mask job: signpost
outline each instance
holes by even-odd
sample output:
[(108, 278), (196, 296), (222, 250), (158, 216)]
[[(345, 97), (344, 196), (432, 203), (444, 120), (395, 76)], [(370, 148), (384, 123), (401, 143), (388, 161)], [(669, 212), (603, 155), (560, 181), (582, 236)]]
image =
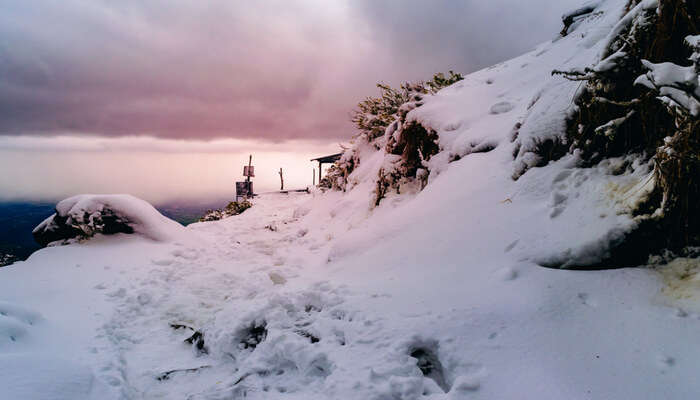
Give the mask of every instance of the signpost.
[(243, 176), (245, 176), (246, 180), (242, 182), (236, 182), (236, 200), (237, 202), (243, 199), (251, 198), (254, 194), (253, 189), (253, 184), (250, 178), (255, 176), (254, 173), (254, 167), (250, 164), (252, 164), (252, 154), (249, 157), (249, 163), (246, 167), (245, 165), (243, 171)]

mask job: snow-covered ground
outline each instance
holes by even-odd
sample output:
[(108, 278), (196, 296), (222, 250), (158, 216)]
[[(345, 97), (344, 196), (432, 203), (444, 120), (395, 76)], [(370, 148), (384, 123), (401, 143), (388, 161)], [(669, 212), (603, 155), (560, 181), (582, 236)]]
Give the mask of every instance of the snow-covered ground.
[[(257, 199), (253, 207), (238, 217), (190, 226), (191, 241), (175, 243), (154, 242), (136, 235), (105, 236), (76, 245), (45, 248), (27, 260), (0, 270), (0, 365), (2, 386), (8, 399), (190, 398), (194, 399), (255, 398), (423, 398), (594, 398), (691, 398), (700, 391), (700, 383), (695, 378), (700, 347), (695, 339), (700, 325), (695, 287), (679, 278), (674, 286), (652, 269), (625, 269), (591, 272), (544, 269), (518, 256), (518, 232), (508, 230), (496, 212), (474, 213), (470, 207), (458, 209), (435, 206), (430, 212), (412, 212), (435, 199), (429, 190), (401, 207), (380, 207), (370, 219), (355, 214), (339, 193), (320, 195), (269, 195)], [(411, 355), (420, 350), (435, 357), (433, 379), (424, 377)], [(172, 329), (171, 324), (185, 325), (202, 331), (206, 353), (183, 341), (194, 334), (188, 328)], [(489, 209), (510, 210), (518, 205), (495, 202)], [(386, 231), (378, 234), (373, 219), (381, 219)], [(165, 372), (203, 367), (197, 371), (178, 371), (159, 381)], [(247, 344), (253, 336), (262, 341), (254, 348)], [(472, 202), (457, 196), (448, 203)]]
[[(550, 75), (551, 70), (593, 65), (622, 14), (623, 0), (608, 0), (591, 16), (573, 26), (570, 34), (521, 57), (478, 72), (437, 94), (408, 116), (437, 131), (444, 151), (431, 160), (429, 184), (420, 192), (389, 196), (374, 209), (372, 192), (377, 169), (387, 161), (381, 151), (369, 151), (351, 177), (353, 185), (347, 192), (258, 196), (251, 210), (220, 221), (195, 224), (155, 242), (145, 229), (130, 235), (99, 236), (81, 243), (42, 249), (23, 262), (0, 268), (0, 399), (413, 399), (690, 399), (700, 395), (700, 380), (696, 379), (700, 356), (700, 287), (697, 276), (698, 260), (675, 259), (668, 267), (581, 271), (549, 269), (539, 265), (578, 265), (603, 260), (608, 247), (636, 224), (627, 211), (649, 189), (650, 166), (631, 160), (609, 160), (593, 168), (579, 168), (574, 154), (511, 179), (515, 169), (534, 165), (530, 151), (538, 140), (560, 133), (577, 84)], [(483, 153), (468, 150), (488, 140), (494, 150)], [(523, 123), (517, 139), (511, 142), (514, 124)], [(449, 152), (461, 155), (458, 161), (447, 163)], [(148, 217), (161, 230), (168, 226)]]

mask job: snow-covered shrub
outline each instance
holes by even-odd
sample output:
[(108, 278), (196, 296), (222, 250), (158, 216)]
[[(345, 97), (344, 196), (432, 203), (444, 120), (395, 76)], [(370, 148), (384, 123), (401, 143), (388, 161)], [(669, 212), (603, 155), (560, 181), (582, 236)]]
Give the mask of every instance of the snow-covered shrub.
[(654, 159), (654, 190), (645, 202), (640, 204), (636, 212), (639, 216), (640, 224), (636, 232), (627, 239), (629, 251), (639, 253), (635, 248), (646, 248), (653, 251), (668, 247), (674, 249), (700, 243), (700, 234), (697, 204), (700, 200), (700, 170), (698, 162), (700, 155), (699, 133), (700, 92), (698, 78), (700, 51), (698, 36), (700, 25), (700, 1), (668, 0), (630, 0), (627, 11), (609, 36), (607, 48), (596, 65), (582, 70), (553, 71), (572, 80), (584, 81), (585, 85), (575, 100), (576, 108), (567, 125), (567, 139), (589, 165), (593, 165), (606, 158), (634, 154), (642, 160)]
[(11, 254), (7, 254), (0, 252), (0, 267), (4, 266), (9, 265), (19, 260), (17, 257)]
[(432, 94), (447, 86), (464, 79), (461, 74), (449, 71), (447, 76), (442, 73), (435, 74), (429, 82), (405, 82), (397, 89), (392, 88), (388, 85), (382, 83), (376, 84), (380, 91), (380, 97), (368, 97), (359, 103), (356, 109), (352, 111), (351, 120), (359, 131), (361, 136), (365, 136), (367, 140), (371, 141), (383, 135), (388, 127), (403, 113), (403, 118), (408, 110), (403, 106), (408, 103), (421, 100), (421, 95)]
[(227, 206), (222, 209), (212, 210), (208, 210), (199, 220), (199, 222), (217, 221), (222, 219), (228, 217), (240, 214), (252, 206), (252, 204), (248, 200), (244, 200), (239, 202), (230, 202)]
[(439, 137), (435, 131), (424, 127), (415, 120), (408, 123), (403, 122), (400, 129), (387, 138), (385, 150), (387, 154), (395, 156), (386, 158), (391, 162), (386, 163), (379, 171), (377, 183), (375, 203), (377, 206), (388, 190), (392, 188), (399, 192), (401, 186), (415, 179), (419, 180), (421, 189), (427, 183), (428, 171), (426, 161), (432, 156), (438, 153), (440, 149), (438, 141)]
[(56, 213), (45, 220), (32, 231), (35, 240), (43, 247), (55, 242), (68, 243), (87, 239), (97, 234), (136, 233), (141, 234), (151, 239), (161, 241), (173, 239), (185, 229), (182, 225), (161, 215), (154, 207), (145, 201), (130, 195), (79, 195), (61, 201), (55, 206)]
[(362, 158), (368, 158), (368, 153), (382, 152), (386, 155), (384, 164), (376, 171), (375, 204), (378, 204), (388, 191), (393, 189), (399, 192), (402, 185), (409, 184), (418, 179), (422, 188), (427, 181), (428, 171), (424, 162), (439, 151), (438, 136), (434, 130), (422, 126), (418, 121), (407, 121), (407, 116), (410, 111), (422, 105), (425, 97), (435, 94), (441, 89), (463, 79), (463, 75), (450, 71), (447, 75), (440, 73), (435, 74), (428, 82), (405, 82), (397, 90), (385, 84), (376, 85), (380, 90), (380, 97), (369, 97), (359, 103), (357, 108), (353, 110), (351, 120), (359, 131), (352, 141), (352, 146), (346, 149), (341, 157), (328, 171), (319, 186), (326, 189), (347, 190), (351, 173), (360, 165)]

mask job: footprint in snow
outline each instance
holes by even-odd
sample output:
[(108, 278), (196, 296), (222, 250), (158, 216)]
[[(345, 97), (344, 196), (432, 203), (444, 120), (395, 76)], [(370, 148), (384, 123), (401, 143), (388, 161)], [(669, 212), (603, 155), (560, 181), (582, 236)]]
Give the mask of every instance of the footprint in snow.
[(515, 106), (511, 103), (506, 101), (502, 101), (504, 102), (499, 102), (493, 105), (490, 109), (490, 114), (494, 114), (496, 115), (506, 113), (514, 109)]
[(465, 376), (463, 375), (456, 378), (454, 383), (452, 389), (455, 393), (465, 393), (474, 392), (480, 389), (480, 381), (477, 377), (473, 376)]
[(597, 305), (590, 297), (588, 293), (582, 292), (577, 294), (577, 297), (581, 304), (588, 306), (594, 307)]
[(21, 340), (29, 334), (28, 327), (33, 325), (42, 318), (41, 314), (31, 310), (6, 302), (0, 302), (0, 349), (7, 344), (12, 344)]
[(142, 306), (144, 306), (148, 304), (152, 301), (152, 298), (150, 294), (143, 292), (138, 295), (137, 298), (138, 303)]
[(177, 249), (171, 252), (173, 256), (182, 258), (191, 261), (197, 259), (198, 257), (197, 251), (193, 249), (189, 249), (183, 250)]
[(552, 210), (549, 215), (552, 219), (558, 216), (564, 211), (566, 207), (566, 203), (568, 199), (568, 196), (560, 192), (553, 192), (550, 200), (550, 204), (552, 208)]
[(114, 291), (107, 294), (109, 297), (116, 298), (121, 298), (125, 297), (126, 293), (126, 289), (124, 288), (119, 288), (119, 289)]
[(446, 131), (454, 131), (460, 128), (463, 125), (459, 122), (452, 122), (454, 123), (449, 123), (444, 126), (443, 129)]
[(677, 308), (674, 314), (674, 315), (679, 318), (684, 318), (688, 317), (688, 313), (684, 310), (681, 308)]
[(661, 374), (664, 374), (674, 367), (676, 363), (676, 359), (674, 357), (666, 355), (662, 355), (658, 357), (658, 359), (657, 363), (660, 369)]
[(504, 267), (506, 268), (502, 268), (497, 271), (497, 276), (503, 281), (508, 281), (515, 280), (518, 276), (518, 271), (514, 269), (509, 267)]
[(278, 273), (274, 272), (272, 272), (268, 274), (270, 279), (273, 283), (275, 285), (282, 285), (286, 283), (287, 281), (283, 276)]

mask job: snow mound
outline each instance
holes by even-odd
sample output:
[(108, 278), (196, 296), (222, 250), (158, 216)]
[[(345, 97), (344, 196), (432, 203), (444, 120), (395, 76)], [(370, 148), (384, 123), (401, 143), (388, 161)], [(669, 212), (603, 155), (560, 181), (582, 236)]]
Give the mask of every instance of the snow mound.
[(151, 205), (145, 201), (130, 195), (91, 195), (87, 194), (76, 196), (63, 200), (56, 205), (56, 213), (42, 222), (32, 231), (36, 241), (43, 246), (59, 241), (66, 242), (88, 238), (97, 234), (136, 233), (157, 241), (168, 241), (172, 240), (184, 231), (184, 227), (178, 223), (163, 216)]

